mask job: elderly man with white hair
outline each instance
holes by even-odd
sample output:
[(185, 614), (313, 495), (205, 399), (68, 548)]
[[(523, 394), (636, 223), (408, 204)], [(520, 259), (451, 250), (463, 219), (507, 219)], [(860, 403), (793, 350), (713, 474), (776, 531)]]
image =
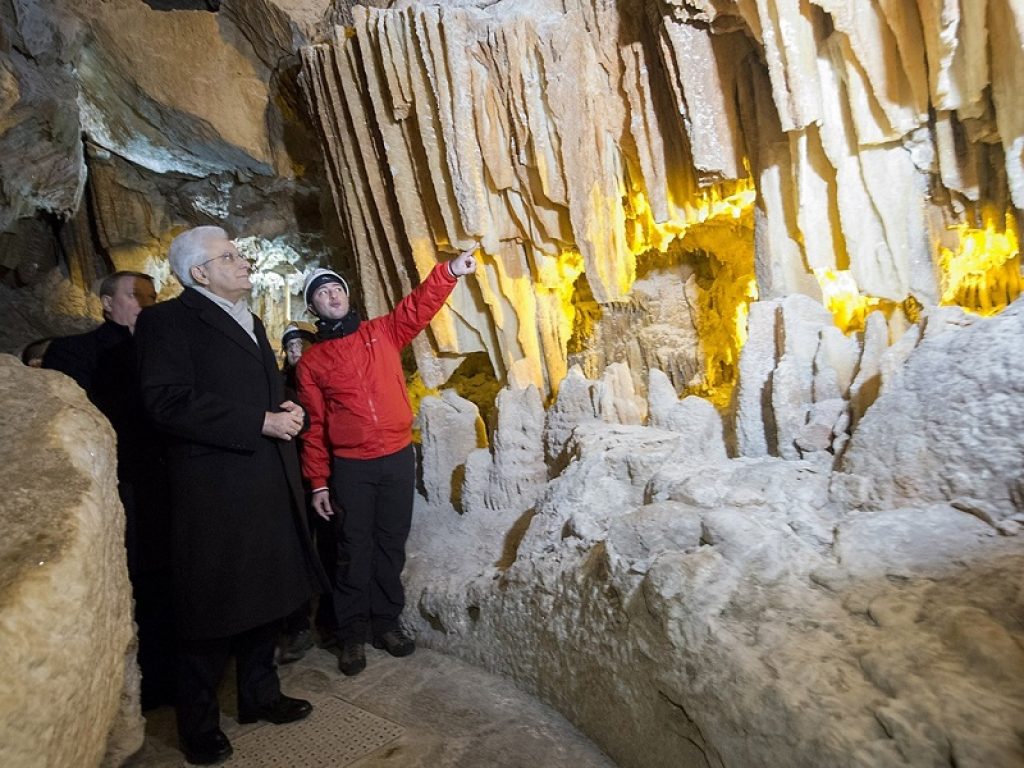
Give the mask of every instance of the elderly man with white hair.
[(169, 248), (171, 270), (186, 289), (178, 298), (146, 309), (138, 318), (136, 329), (143, 402), (151, 421), (166, 435), (172, 498), (171, 553), (177, 629), (182, 651), (178, 665), (176, 706), (180, 745), (190, 763), (211, 764), (227, 759), (233, 749), (220, 728), (216, 690), (230, 653), (236, 655), (239, 723), (263, 720), (280, 724), (302, 719), (313, 709), (309, 702), (282, 695), (274, 662), (274, 647), (281, 620), (327, 583), (310, 541), (294, 439), (304, 425), (303, 409), (284, 398), (282, 381), (261, 321), (249, 311), (250, 266), (221, 227), (196, 227), (177, 236)]

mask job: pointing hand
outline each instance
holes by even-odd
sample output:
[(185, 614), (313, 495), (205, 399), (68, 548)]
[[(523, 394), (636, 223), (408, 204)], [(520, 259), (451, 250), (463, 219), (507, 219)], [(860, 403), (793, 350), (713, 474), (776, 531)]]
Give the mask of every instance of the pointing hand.
[(463, 252), (449, 262), (449, 266), (453, 275), (460, 276), (471, 274), (476, 271), (477, 263), (473, 255), (477, 249), (475, 245), (474, 247)]

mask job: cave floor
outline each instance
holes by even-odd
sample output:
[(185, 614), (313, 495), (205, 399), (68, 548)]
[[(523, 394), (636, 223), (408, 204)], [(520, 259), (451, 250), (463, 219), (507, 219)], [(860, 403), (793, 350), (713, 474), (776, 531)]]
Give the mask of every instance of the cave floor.
[[(316, 709), (305, 721), (279, 726), (263, 723), (240, 725), (235, 721), (234, 685), (226, 682), (221, 693), (222, 727), (236, 750), (224, 766), (290, 768), (510, 768), (612, 768), (616, 765), (554, 709), (516, 688), (512, 683), (448, 656), (421, 648), (409, 657), (397, 660), (367, 645), (367, 669), (351, 679), (338, 672), (334, 653), (315, 647), (301, 661), (280, 667), (283, 692), (312, 700)], [(125, 768), (164, 768), (187, 765), (177, 748), (173, 709), (164, 707), (148, 712), (144, 747), (125, 763)], [(233, 681), (233, 669), (224, 678)]]

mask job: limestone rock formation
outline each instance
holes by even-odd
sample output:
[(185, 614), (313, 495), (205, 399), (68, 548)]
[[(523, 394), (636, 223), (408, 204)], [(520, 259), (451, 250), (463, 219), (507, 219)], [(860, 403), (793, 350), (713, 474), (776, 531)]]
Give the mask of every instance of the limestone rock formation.
[[(165, 256), (170, 238), (189, 225), (218, 224), (235, 236), (287, 241), (303, 257), (293, 271), (300, 272), (327, 259), (327, 243), (339, 241), (329, 210), (325, 221), (320, 192), (321, 154), (309, 126), (297, 86), (297, 47), (320, 39), (332, 22), (344, 17), (343, 3), (224, 3), (219, 14), (200, 10), (167, 11), (139, 0), (87, 1), (71, 4), (46, 2), (2, 4), (0, 55), (0, 241), (0, 276), (8, 286), (31, 285), (57, 264), (75, 288), (94, 292), (96, 280), (115, 269), (144, 270), (154, 275), (166, 299), (179, 289), (168, 273)], [(262, 285), (253, 296), (274, 328), (291, 320), (279, 300), (271, 302)], [(68, 321), (60, 320), (39, 336), (63, 331)], [(21, 337), (4, 349), (13, 350), (32, 337)], [(263, 265), (272, 281), (275, 264)], [(301, 316), (303, 304), (297, 303), (294, 316)]]
[[(650, 2), (628, 5), (602, 0), (444, 3), (438, 0), (355, 11), (353, 32), (338, 32), (330, 44), (303, 50), (308, 99), (319, 119), (337, 205), (356, 245), (358, 271), (374, 306), (389, 306), (444, 253), (479, 243), (484, 266), (468, 290), (457, 293), (450, 312), (433, 323), (433, 347), (416, 350), (421, 370), (432, 385), (450, 368), (444, 357), (486, 349), (499, 379), (515, 368), (545, 393), (556, 390), (569, 366), (570, 342), (587, 295), (603, 310), (626, 299), (651, 252), (672, 264), (697, 263), (712, 273), (699, 286), (696, 323), (706, 353), (703, 369), (677, 388), (716, 388), (735, 374), (730, 335), (742, 336), (742, 310), (752, 297), (743, 276), (756, 273), (756, 291), (764, 301), (802, 293), (826, 304), (844, 330), (860, 328), (872, 310), (914, 315), (914, 306), (961, 302), (986, 310), (1003, 307), (1020, 292), (1019, 257), (1010, 245), (983, 260), (965, 244), (979, 232), (1016, 232), (1009, 205), (1022, 207), (1019, 108), (1010, 96), (1022, 47), (1019, 25), (1003, 0), (976, 14), (918, 4), (882, 3), (860, 12), (842, 2)], [(798, 412), (783, 416), (781, 449), (785, 455), (834, 449), (823, 422), (807, 431)], [(617, 361), (654, 358), (662, 344), (642, 338), (618, 350)], [(799, 390), (809, 385), (786, 360), (779, 375)], [(708, 235), (731, 219), (740, 225), (727, 236)], [(719, 317), (718, 338), (700, 325)], [(722, 284), (730, 287), (732, 307), (722, 301)]]
[(420, 402), (417, 417), (417, 427), (422, 435), (420, 457), (425, 472), (422, 479), (424, 497), (432, 504), (446, 505), (451, 504), (456, 508), (461, 508), (462, 482), (465, 478), (468, 459), (474, 451), (479, 448), (481, 427), (479, 411), (473, 403), (459, 396), (453, 390), (444, 390), (439, 397), (428, 396)]
[(841, 471), (871, 479), (864, 485), (869, 494), (853, 502), (876, 509), (921, 502), (951, 503), (979, 515), (983, 519), (996, 524), (1017, 514), (1024, 499), (1024, 479), (1021, 475), (1024, 438), (1015, 427), (1015, 419), (1024, 398), (1024, 384), (1020, 376), (1018, 342), (1024, 332), (1024, 301), (1019, 300), (997, 317), (979, 319), (966, 328), (924, 338), (898, 374), (893, 376), (860, 422), (842, 460)]
[[(161, 173), (175, 172), (196, 177), (227, 171), (265, 175), (279, 165), (263, 116), (267, 108), (269, 72), (232, 25), (221, 25), (218, 15), (199, 11), (160, 12), (134, 0), (93, 1), (77, 3), (73, 11), (90, 33), (77, 59), (82, 123), (92, 142), (140, 167)], [(183, 90), (182, 81), (194, 84)]]
[(0, 355), (0, 390), (7, 414), (0, 425), (0, 463), (5, 491), (0, 500), (0, 518), (4, 534), (0, 549), (0, 643), (5, 655), (0, 681), (4, 696), (0, 698), (0, 764), (14, 768), (33, 768), (40, 765), (118, 765), (141, 746), (143, 737), (131, 602), (124, 547), (124, 517), (116, 488), (114, 437), (109, 425), (70, 379), (58, 373), (26, 368), (16, 358)]
[(77, 87), (65, 53), (76, 33), (73, 24), (56, 12), (56, 5), (48, 0), (35, 3), (3, 3), (0, 7), (0, 179), (0, 233), (10, 230), (20, 218), (33, 216), (38, 209), (54, 214), (70, 215), (78, 207), (86, 183), (81, 140), (81, 125), (75, 105)]
[[(572, 3), (563, 14), (547, 3), (499, 3), (486, 10), (415, 5), (384, 11), (356, 11), (354, 37), (339, 34), (332, 45), (304, 50), (309, 98), (320, 117), (332, 168), (336, 199), (356, 244), (361, 280), (384, 306), (426, 273), (442, 253), (479, 243), (485, 258), (471, 289), (457, 294), (450, 313), (433, 323), (436, 352), (462, 354), (485, 348), (499, 378), (518, 367), (541, 392), (552, 392), (564, 376), (574, 314), (569, 301), (582, 274), (599, 303), (625, 298), (636, 277), (636, 255), (656, 241), (663, 247), (698, 221), (731, 216), (738, 206), (728, 197), (739, 189), (699, 191), (697, 173), (688, 169), (680, 126), (668, 123), (663, 137), (657, 99), (644, 75), (665, 77), (655, 51), (638, 41), (619, 51), (620, 39), (633, 40), (644, 20), (620, 15), (611, 4)], [(735, 136), (701, 148), (702, 179), (737, 173)], [(575, 119), (581, 114), (602, 116), (595, 124)], [(379, 253), (395, 271), (379, 269)], [(628, 145), (617, 140), (625, 131), (632, 137)], [(418, 355), (421, 372), (431, 364)], [(653, 87), (668, 89), (667, 79)]]
[[(665, 375), (652, 372), (649, 390), (651, 427), (599, 419), (592, 383), (571, 372), (539, 438), (564, 460), (534, 507), (524, 516), (463, 499), (461, 515), (418, 505), (408, 576), (410, 600), (417, 599), (420, 640), (506, 674), (554, 704), (623, 766), (851, 765), (856, 766), (1016, 766), (1024, 757), (1016, 726), (1024, 715), (1024, 639), (1018, 619), (1024, 606), (1017, 576), (1024, 565), (1023, 511), (1019, 481), (1024, 452), (1015, 426), (1023, 414), (1021, 358), (1011, 352), (1020, 336), (1020, 301), (999, 317), (963, 324), (939, 311), (928, 319), (923, 342), (881, 354), (890, 374), (855, 430), (840, 473), (824, 462), (763, 456), (727, 459), (715, 409), (675, 400)], [(847, 354), (834, 354), (830, 394), (849, 395), (856, 365)], [(828, 335), (812, 322), (800, 369), (811, 370)], [(809, 408), (818, 417), (847, 400), (826, 397)]]

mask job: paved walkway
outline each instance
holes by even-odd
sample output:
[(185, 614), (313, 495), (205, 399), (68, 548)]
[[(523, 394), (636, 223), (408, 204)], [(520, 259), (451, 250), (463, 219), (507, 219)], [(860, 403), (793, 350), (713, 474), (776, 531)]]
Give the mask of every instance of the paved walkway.
[[(284, 726), (266, 724), (238, 725), (235, 718), (233, 684), (225, 685), (222, 695), (222, 728), (234, 744), (235, 754), (224, 766), (244, 768), (522, 768), (615, 768), (614, 764), (553, 709), (515, 688), (512, 684), (445, 655), (419, 648), (411, 657), (396, 659), (367, 646), (368, 669), (352, 679), (338, 673), (334, 654), (315, 648), (302, 661), (280, 668), (284, 693), (310, 699), (316, 708), (307, 720)], [(177, 748), (172, 709), (164, 707), (147, 714), (146, 745), (126, 764), (126, 768), (168, 768), (186, 765)]]

